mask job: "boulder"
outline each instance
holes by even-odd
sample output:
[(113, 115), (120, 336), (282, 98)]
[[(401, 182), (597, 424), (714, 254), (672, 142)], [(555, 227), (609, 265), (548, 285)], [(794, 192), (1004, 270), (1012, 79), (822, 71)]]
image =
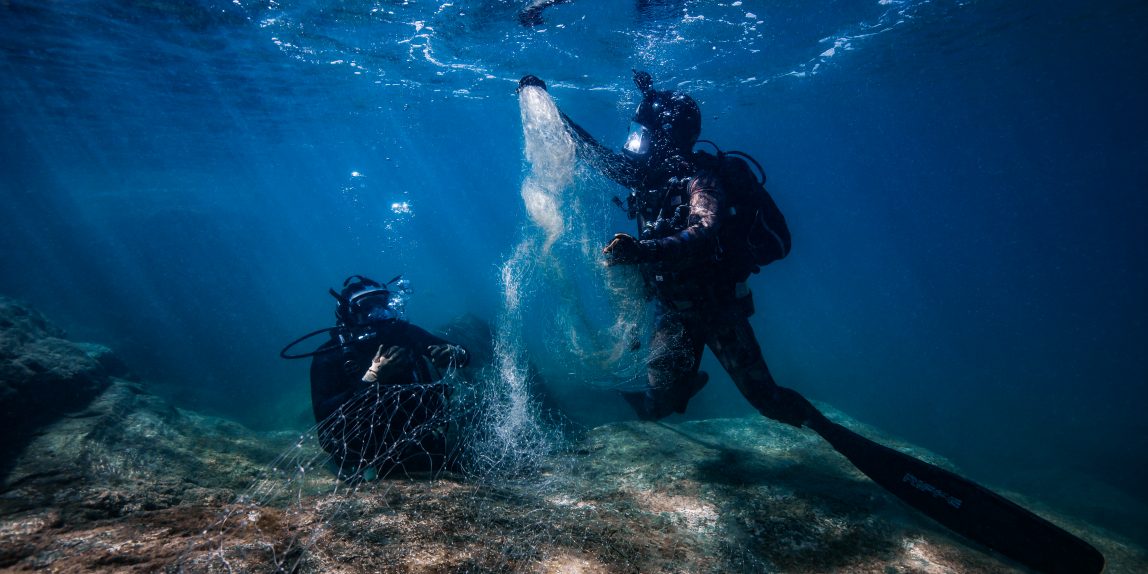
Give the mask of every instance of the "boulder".
[(38, 429), (67, 413), (80, 410), (109, 385), (113, 371), (122, 372), (122, 362), (115, 358), (111, 350), (101, 346), (77, 344), (65, 339), (64, 331), (51, 323), (39, 312), (13, 300), (0, 297), (0, 415), (6, 427), (0, 444), (0, 460), (6, 460), (25, 446)]

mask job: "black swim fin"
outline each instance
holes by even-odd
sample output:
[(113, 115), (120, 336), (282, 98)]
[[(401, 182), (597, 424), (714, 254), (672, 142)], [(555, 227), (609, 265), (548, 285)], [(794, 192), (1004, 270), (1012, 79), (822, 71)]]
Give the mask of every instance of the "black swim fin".
[(896, 450), (883, 446), (821, 416), (810, 421), (808, 425), (855, 466), (875, 482), (911, 506), (948, 528), (1009, 558), (1036, 570), (1050, 574), (1091, 574), (1103, 572), (1105, 562), (1103, 555), (1090, 544), (1005, 498), (965, 478)]

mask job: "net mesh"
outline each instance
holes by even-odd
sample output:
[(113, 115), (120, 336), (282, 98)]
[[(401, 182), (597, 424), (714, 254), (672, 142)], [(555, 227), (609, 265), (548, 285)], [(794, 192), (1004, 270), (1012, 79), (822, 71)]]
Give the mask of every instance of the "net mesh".
[[(639, 275), (631, 269), (608, 269), (601, 264), (598, 244), (610, 222), (608, 201), (589, 202), (569, 194), (577, 180), (574, 146), (551, 99), (542, 89), (528, 88), (520, 92), (526, 158), (531, 168), (520, 190), (532, 226), (524, 227), (521, 240), (502, 267), (503, 308), (488, 341), (466, 342), (480, 357), (469, 370), (449, 369), (439, 382), (395, 385), (371, 384), (305, 433), (235, 500), (179, 563), (183, 571), (332, 571), (332, 555), (378, 571), (527, 571), (602, 562), (624, 565), (655, 550), (647, 542), (630, 544), (620, 533), (641, 518), (624, 507), (587, 502), (584, 478), (576, 475), (568, 424), (542, 406), (542, 383), (548, 367), (565, 380), (611, 387), (632, 384), (642, 376), (646, 354), (641, 327), (649, 323)], [(541, 366), (531, 361), (530, 339), (544, 342), (549, 360)]]

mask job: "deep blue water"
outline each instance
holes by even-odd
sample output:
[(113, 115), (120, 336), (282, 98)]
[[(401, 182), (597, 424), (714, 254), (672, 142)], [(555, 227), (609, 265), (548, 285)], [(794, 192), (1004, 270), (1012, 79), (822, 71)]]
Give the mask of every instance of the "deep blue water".
[[(1147, 540), (1135, 513), (1148, 505), (1139, 485), (1148, 484), (1148, 351), (1148, 6), (1139, 1), (1038, 3), (977, 1), (647, 2), (574, 1), (545, 11), (545, 25), (526, 29), (515, 21), (520, 2), (0, 1), (0, 293), (28, 301), (79, 338), (113, 346), (153, 388), (185, 407), (227, 416), (258, 428), (298, 427), (310, 423), (306, 365), (277, 358), (283, 343), (333, 321), (328, 289), (355, 272), (385, 279), (404, 272), (416, 289), (408, 310), (413, 321), (431, 328), (467, 311), (495, 320), (503, 304), (497, 271), (528, 224), (518, 190), (526, 170), (515, 82), (526, 72), (545, 78), (558, 105), (607, 144), (620, 146), (636, 97), (629, 70), (646, 68), (659, 86), (688, 90), (704, 109), (703, 137), (760, 159), (795, 237), (792, 255), (753, 278), (759, 312), (752, 321), (779, 382), (950, 458), (977, 480), (1031, 493)], [(752, 412), (722, 374), (691, 404), (690, 417), (744, 416)], [(631, 417), (618, 399), (565, 383), (598, 405), (589, 422)], [(612, 214), (612, 228), (630, 230), (622, 214)]]

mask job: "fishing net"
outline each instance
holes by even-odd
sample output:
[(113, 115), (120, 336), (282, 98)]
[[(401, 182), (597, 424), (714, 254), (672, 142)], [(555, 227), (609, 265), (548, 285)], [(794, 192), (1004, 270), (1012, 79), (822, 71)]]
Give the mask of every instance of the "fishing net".
[[(625, 563), (643, 550), (620, 543), (618, 533), (633, 517), (583, 501), (585, 484), (575, 480), (566, 424), (544, 407), (547, 367), (556, 379), (614, 387), (632, 383), (642, 375), (646, 352), (642, 328), (649, 323), (639, 275), (631, 269), (608, 269), (600, 263), (599, 245), (609, 224), (608, 201), (588, 201), (571, 193), (578, 180), (573, 144), (552, 101), (543, 89), (527, 88), (520, 95), (528, 173), (520, 190), (531, 225), (523, 227), (521, 239), (501, 268), (504, 305), (493, 329), (472, 323), (447, 336), (471, 349), (474, 357), (470, 369), (448, 369), (439, 382), (395, 385), (371, 384), (305, 433), (236, 499), (179, 562), (182, 571), (332, 571), (332, 561), (368, 562), (372, 571), (442, 570), (447, 571), (532, 571), (549, 565), (587, 560)], [(531, 341), (539, 341), (550, 351), (544, 366), (531, 360)], [(586, 548), (608, 548), (613, 555), (586, 557)]]

